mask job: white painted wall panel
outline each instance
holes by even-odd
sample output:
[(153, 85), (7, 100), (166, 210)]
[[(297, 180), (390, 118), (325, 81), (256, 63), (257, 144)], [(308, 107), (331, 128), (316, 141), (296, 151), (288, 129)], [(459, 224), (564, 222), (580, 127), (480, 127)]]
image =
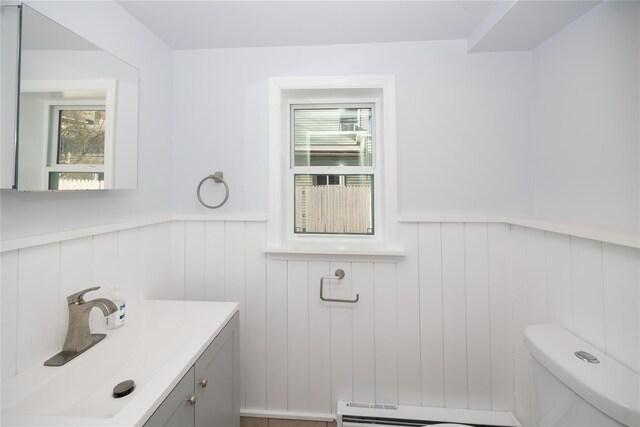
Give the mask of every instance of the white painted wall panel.
[[(266, 256), (263, 251), (266, 237), (266, 224), (262, 222), (246, 223), (246, 235), (252, 237), (246, 241), (245, 254), (246, 269), (245, 330), (246, 354), (246, 372), (245, 383), (246, 407), (261, 409), (266, 409), (266, 313)], [(211, 251), (217, 251), (221, 246), (221, 240), (214, 239), (211, 245), (208, 239), (216, 233), (209, 233), (211, 222), (207, 222), (207, 239), (206, 243), (207, 251), (207, 266), (217, 261), (217, 255), (213, 255)], [(220, 282), (219, 278), (214, 275), (215, 270), (207, 268), (208, 277), (207, 284), (214, 284)], [(207, 300), (211, 294), (208, 289), (216, 289), (207, 287)]]
[(169, 224), (170, 232), (170, 241), (171, 273), (170, 278), (171, 282), (171, 286), (177, 289), (181, 289), (184, 297), (186, 291), (185, 286), (185, 266), (187, 253), (186, 248), (186, 222), (182, 221), (173, 221)]
[(515, 415), (525, 427), (530, 425), (530, 405), (529, 370), (530, 362), (528, 353), (524, 346), (524, 329), (527, 324), (526, 308), (527, 304), (526, 296), (527, 278), (526, 273), (527, 269), (526, 256), (526, 228), (518, 226), (511, 226), (511, 231), (513, 254), (514, 301), (513, 305), (514, 339), (514, 353), (515, 357), (514, 366), (515, 401)]
[(163, 299), (167, 300), (174, 299), (179, 299), (184, 297), (184, 287), (180, 285), (174, 287), (171, 282), (171, 224), (167, 223), (162, 223), (139, 228), (139, 254), (140, 272), (139, 276), (140, 284), (141, 299)]
[(59, 243), (45, 245), (21, 250), (19, 254), (19, 268), (18, 277), (19, 283), (18, 301), (17, 373), (19, 373), (36, 363), (42, 363), (60, 349), (60, 308), (62, 303), (60, 299), (61, 293), (60, 278), (61, 264)]
[(526, 285), (524, 289), (524, 297), (526, 302), (525, 315), (525, 326), (547, 322), (548, 318), (548, 301), (546, 265), (547, 258), (546, 255), (546, 233), (542, 231), (529, 228), (525, 230), (526, 239), (525, 248), (525, 271)]
[(213, 301), (225, 301), (225, 255), (225, 222), (221, 221), (205, 221), (206, 234), (205, 239), (205, 294), (206, 300)]
[(309, 294), (308, 290), (309, 284), (309, 278), (308, 261), (289, 261), (287, 271), (287, 308), (287, 334), (288, 338), (287, 343), (288, 363), (287, 367), (288, 389), (288, 410), (295, 412), (307, 412), (309, 408)]
[(605, 345), (607, 353), (636, 372), (640, 372), (640, 316), (638, 306), (640, 299), (640, 261), (639, 250), (603, 243), (602, 247), (603, 265)]
[[(100, 294), (94, 293), (95, 297), (88, 296), (91, 298), (102, 296), (112, 299), (115, 291), (114, 286), (118, 284), (118, 237), (117, 233), (106, 233), (101, 235), (92, 236), (92, 257), (91, 286), (101, 286)], [(106, 319), (100, 310), (92, 310), (90, 314), (90, 326), (93, 332), (102, 333), (106, 330)], [(120, 289), (120, 296), (126, 300), (126, 297)]]
[[(338, 400), (353, 401), (353, 328), (352, 315), (353, 305), (349, 304), (329, 303), (331, 320), (331, 378), (332, 382), (331, 397), (331, 403), (334, 408)], [(331, 262), (329, 268), (329, 274), (334, 275), (337, 268), (345, 271), (345, 277), (340, 280), (327, 280), (325, 288), (327, 297), (334, 298), (349, 299), (353, 298), (351, 264), (347, 262)]]
[(437, 223), (424, 223), (418, 225), (420, 270), (420, 312), (421, 354), (422, 404), (427, 406), (444, 407), (444, 360), (443, 337), (443, 308), (442, 279), (442, 246), (441, 225)]
[[(224, 278), (225, 284), (225, 300), (239, 302), (240, 330), (240, 336), (245, 336), (246, 330), (246, 320), (245, 299), (246, 291), (245, 287), (246, 283), (246, 265), (245, 260), (246, 252), (246, 243), (247, 239), (245, 222), (239, 221), (226, 222), (225, 229), (225, 274)], [(240, 355), (240, 384), (246, 384), (246, 367), (245, 363), (246, 351), (246, 342), (243, 338), (240, 343), (239, 349)], [(240, 394), (240, 407), (245, 407), (245, 394), (243, 388)]]
[(360, 294), (360, 299), (353, 311), (353, 400), (361, 402), (376, 402), (375, 373), (375, 329), (375, 321), (376, 315), (374, 281), (374, 263), (354, 262), (351, 266), (353, 281), (353, 299), (356, 294)]
[[(91, 287), (93, 264), (93, 237), (86, 237), (61, 242), (60, 251), (60, 293), (58, 301), (60, 314), (59, 319), (59, 347), (61, 348), (65, 340), (69, 316), (68, 315), (68, 304), (66, 300), (67, 296), (84, 289)], [(107, 296), (106, 290), (101, 288), (86, 295), (86, 300)]]
[[(333, 274), (330, 270), (329, 262), (309, 262), (308, 277), (309, 331), (309, 411), (316, 413), (332, 413), (334, 409), (331, 400), (331, 310), (330, 303), (322, 302), (319, 297), (319, 280), (322, 275)], [(354, 382), (357, 377), (357, 371), (354, 365)], [(358, 345), (354, 336), (354, 352)]]
[(389, 263), (374, 263), (375, 319), (375, 373), (376, 401), (381, 403), (398, 404), (398, 323), (397, 289), (396, 276), (396, 265)]
[(547, 280), (548, 292), (549, 320), (554, 323), (562, 326), (568, 330), (573, 331), (574, 327), (572, 307), (571, 250), (571, 240), (570, 236), (553, 233), (546, 233), (547, 255)]
[(401, 405), (421, 405), (421, 382), (420, 357), (420, 297), (418, 235), (418, 223), (409, 224), (400, 224), (399, 231), (399, 241), (406, 254), (402, 261), (398, 263), (396, 269), (398, 320), (397, 326), (398, 344), (398, 400)]
[(465, 224), (464, 234), (465, 238), (464, 267), (465, 273), (467, 349), (468, 407), (472, 409), (481, 409), (491, 407), (491, 338), (489, 280), (488, 261), (488, 229), (487, 224)]
[(1, 340), (0, 357), (0, 363), (1, 377), (0, 381), (4, 381), (17, 373), (17, 355), (16, 350), (18, 331), (18, 261), (18, 250), (7, 252), (0, 254), (0, 299), (1, 331), (0, 336)]
[(586, 340), (599, 349), (605, 352), (605, 340), (603, 294), (602, 243), (572, 236), (571, 241), (571, 264), (579, 268), (572, 268), (572, 292), (574, 303), (573, 309), (575, 334)]
[[(547, 323), (548, 320), (546, 270), (546, 237), (545, 232), (528, 228), (525, 231), (525, 283), (524, 289), (520, 289), (523, 295), (524, 306), (516, 307), (516, 310), (522, 310), (524, 314), (524, 327), (531, 325)], [(522, 366), (522, 373), (527, 372), (529, 385), (531, 387), (531, 373), (530, 358), (525, 357), (525, 362)], [(533, 426), (534, 420), (538, 419), (534, 404), (529, 409), (530, 422)], [(533, 402), (534, 395), (529, 392), (529, 402)]]
[(280, 411), (287, 410), (287, 329), (287, 261), (281, 261), (267, 260), (267, 287), (268, 291), (266, 297), (266, 327), (267, 345), (266, 349), (267, 381), (267, 410)]
[(184, 256), (185, 272), (184, 277), (185, 299), (199, 301), (205, 300), (205, 225), (204, 221), (190, 221), (185, 224), (185, 252)]
[(108, 296), (111, 296), (110, 293), (112, 286), (118, 283), (118, 233), (105, 233), (93, 237), (93, 249), (92, 254), (93, 258), (92, 263), (93, 267), (92, 276), (92, 283), (96, 286), (100, 286), (106, 291)]
[(509, 224), (488, 224), (488, 259), (490, 304), (489, 308), (491, 333), (491, 345), (490, 349), (491, 363), (491, 409), (497, 410), (514, 411), (514, 379), (513, 364), (514, 354), (513, 331), (513, 291), (512, 248)]
[(465, 282), (465, 251), (464, 224), (442, 223), (442, 281), (443, 303), (443, 331), (444, 379), (444, 403), (446, 407), (461, 408), (466, 408), (468, 403), (467, 396), (468, 385), (467, 380), (466, 305)]
[(118, 280), (125, 300), (128, 305), (135, 305), (142, 300), (142, 292), (140, 282), (140, 262), (139, 264), (140, 252), (139, 246), (140, 238), (140, 232), (138, 228), (120, 231), (115, 233), (118, 237)]

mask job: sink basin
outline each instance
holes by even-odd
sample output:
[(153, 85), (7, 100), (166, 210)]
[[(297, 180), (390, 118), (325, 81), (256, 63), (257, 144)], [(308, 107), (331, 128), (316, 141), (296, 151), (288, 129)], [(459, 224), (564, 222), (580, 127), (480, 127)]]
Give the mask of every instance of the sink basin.
[[(163, 400), (237, 310), (237, 303), (166, 301), (146, 301), (137, 306), (128, 309), (127, 322), (123, 328), (109, 332), (107, 338), (77, 358), (62, 367), (35, 366), (2, 384), (2, 425), (142, 425)], [(113, 387), (123, 380), (135, 380), (136, 388), (130, 395), (117, 399), (112, 396)]]

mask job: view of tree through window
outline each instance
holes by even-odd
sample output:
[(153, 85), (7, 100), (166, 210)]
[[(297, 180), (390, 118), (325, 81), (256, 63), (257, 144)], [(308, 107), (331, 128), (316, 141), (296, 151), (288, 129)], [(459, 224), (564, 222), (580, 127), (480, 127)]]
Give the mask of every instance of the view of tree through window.
[(106, 116), (104, 110), (60, 110), (59, 115), (59, 138), (57, 164), (85, 164), (100, 165), (104, 164), (105, 142), (105, 122)]

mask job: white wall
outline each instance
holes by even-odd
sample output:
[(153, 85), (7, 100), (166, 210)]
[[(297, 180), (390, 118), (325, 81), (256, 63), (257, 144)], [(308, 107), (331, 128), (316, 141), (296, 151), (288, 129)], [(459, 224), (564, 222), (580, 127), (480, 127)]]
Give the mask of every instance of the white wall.
[(534, 50), (535, 102), (535, 134), (533, 147), (535, 156), (535, 214), (540, 216), (621, 227), (639, 228), (640, 214), (640, 176), (639, 172), (640, 152), (640, 4), (636, 2), (603, 2)]
[(172, 57), (170, 49), (114, 2), (26, 2), (31, 6), (134, 66), (140, 71), (140, 84), (138, 189), (93, 192), (55, 193), (20, 193), (10, 190), (2, 190), (0, 197), (1, 234), (3, 240), (118, 222), (166, 213), (170, 210), (171, 153), (171, 113)]
[[(399, 210), (401, 214), (429, 213), (530, 213), (533, 208), (532, 170), (529, 153), (532, 121), (530, 105), (530, 53), (467, 54), (465, 41), (457, 41), (273, 48), (256, 48), (178, 51), (174, 53), (173, 192), (173, 211), (177, 213), (266, 213), (268, 209), (268, 78), (276, 76), (351, 75), (393, 74), (396, 78), (397, 106), (398, 184)], [(198, 180), (216, 170), (223, 170), (232, 192), (227, 205), (214, 212), (208, 211), (199, 204), (194, 194)], [(210, 186), (203, 192), (209, 201), (222, 197), (222, 188)]]

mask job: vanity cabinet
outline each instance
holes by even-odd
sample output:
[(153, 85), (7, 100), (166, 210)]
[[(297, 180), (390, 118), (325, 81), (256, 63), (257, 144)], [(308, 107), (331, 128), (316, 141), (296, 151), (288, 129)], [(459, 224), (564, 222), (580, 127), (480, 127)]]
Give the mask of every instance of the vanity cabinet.
[(237, 312), (226, 325), (178, 384), (143, 426), (147, 427), (239, 427), (240, 422), (239, 411), (239, 317)]
[(147, 427), (193, 427), (195, 418), (194, 409), (189, 400), (194, 394), (194, 389), (195, 379), (194, 375), (195, 367), (192, 367), (149, 419), (144, 426)]

